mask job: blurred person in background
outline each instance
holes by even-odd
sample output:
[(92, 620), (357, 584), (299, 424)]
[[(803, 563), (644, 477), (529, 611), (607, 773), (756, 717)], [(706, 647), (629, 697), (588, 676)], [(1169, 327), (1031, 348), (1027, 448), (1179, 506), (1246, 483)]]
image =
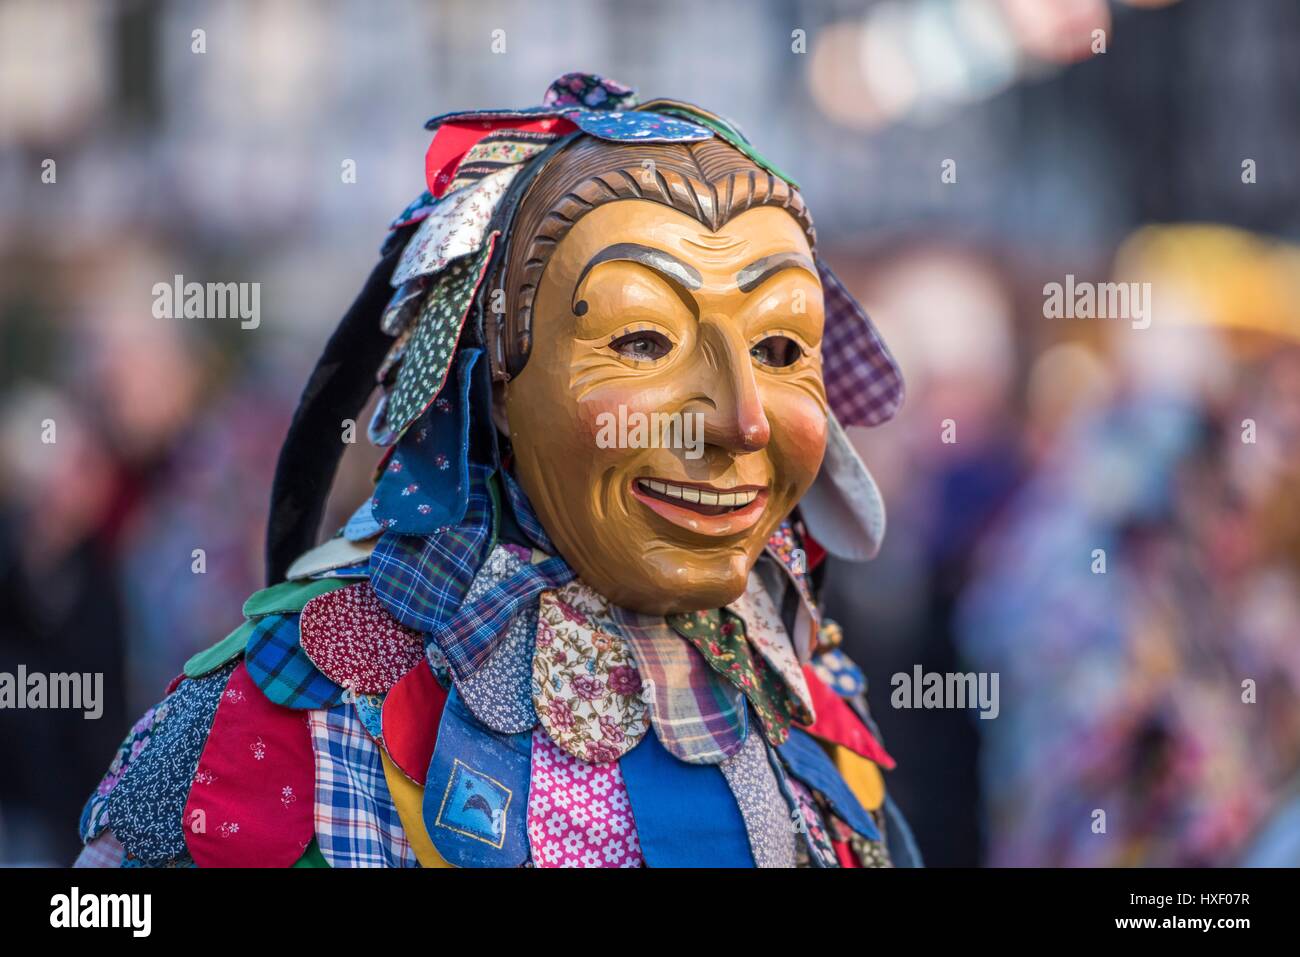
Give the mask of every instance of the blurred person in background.
[[(1002, 677), (1002, 713), (984, 731), (983, 786), (989, 805), (990, 862), (997, 865), (1170, 866), (1230, 865), (1246, 860), (1253, 833), (1268, 833), (1271, 850), (1297, 847), (1293, 814), (1279, 831), (1267, 829), (1300, 769), (1300, 660), (1295, 628), (1300, 612), (1300, 302), (1296, 249), (1223, 226), (1143, 228), (1119, 250), (1115, 279), (1152, 284), (1150, 329), (1114, 323), (1105, 336), (1116, 378), (1062, 433), (981, 553), (978, 573), (963, 601), (961, 643), (970, 660)], [(1254, 857), (1281, 863), (1265, 846)]]
[(5, 332), (16, 348), (5, 359), (14, 381), (5, 383), (0, 493), (0, 672), (103, 673), (103, 716), (87, 721), (78, 710), (6, 710), (0, 717), (0, 762), (15, 771), (0, 782), (0, 862), (62, 862), (75, 855), (76, 835), (66, 825), (78, 802), (67, 803), (65, 780), (91, 787), (103, 772), (103, 755), (116, 744), (124, 716), (171, 678), (189, 654), (211, 642), (215, 628), (212, 602), (228, 605), (257, 581), (271, 465), (294, 399), (292, 387), (277, 387), (266, 375), (216, 363), (211, 337), (181, 323), (158, 320), (135, 306), (163, 267), (151, 242), (129, 237), (110, 247), (78, 252), (74, 270), (51, 262), (36, 263), (25, 284), (37, 292), (11, 298)]
[[(863, 272), (859, 285), (868, 313), (879, 318), (902, 366), (908, 370), (908, 398), (896, 422), (886, 425), (879, 436), (852, 430), (890, 505), (889, 518), (894, 536), (871, 566), (833, 566), (827, 585), (828, 615), (858, 625), (847, 653), (866, 664), (868, 683), (877, 690), (877, 720), (888, 739), (911, 757), (894, 774), (900, 801), (907, 808), (927, 863), (933, 866), (974, 866), (982, 858), (979, 843), (978, 720), (972, 711), (947, 709), (901, 712), (887, 707), (892, 676), (920, 665), (925, 673), (966, 671), (953, 640), (952, 614), (975, 546), (1019, 481), (1022, 469), (1016, 398), (1015, 292), (1011, 276), (994, 255), (955, 241), (918, 239), (898, 244)], [(927, 320), (944, 315), (963, 317), (960, 323), (942, 324)], [(864, 578), (874, 581), (871, 589), (860, 587)]]
[[(126, 713), (123, 687), (124, 613), (115, 578), (110, 534), (118, 466), (97, 425), (72, 403), (51, 390), (26, 383), (10, 396), (0, 431), (0, 672), (14, 676), (20, 667), (38, 673), (85, 672), (103, 674), (101, 717), (88, 721), (79, 710), (5, 710), (0, 721), (0, 863), (47, 863), (67, 860), (74, 845), (65, 822), (67, 813), (77, 813), (77, 802), (66, 795), (63, 780), (93, 781), (102, 766), (104, 747), (111, 747)], [(45, 422), (54, 423), (56, 442), (42, 442), (40, 432)]]

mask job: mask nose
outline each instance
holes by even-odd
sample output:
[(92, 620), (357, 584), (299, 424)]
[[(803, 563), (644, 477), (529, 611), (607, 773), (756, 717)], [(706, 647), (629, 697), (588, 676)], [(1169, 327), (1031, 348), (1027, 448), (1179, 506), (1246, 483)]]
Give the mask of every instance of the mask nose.
[(710, 398), (713, 407), (704, 414), (704, 442), (738, 454), (754, 452), (766, 447), (771, 437), (771, 430), (762, 402), (754, 372), (752, 359), (745, 341), (725, 317), (717, 322), (702, 316), (700, 332), (704, 375), (701, 391)]

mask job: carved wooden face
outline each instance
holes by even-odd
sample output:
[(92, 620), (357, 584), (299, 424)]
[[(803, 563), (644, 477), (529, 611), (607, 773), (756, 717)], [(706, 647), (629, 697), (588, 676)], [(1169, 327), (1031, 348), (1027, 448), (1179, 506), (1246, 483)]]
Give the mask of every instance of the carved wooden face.
[(534, 297), (532, 349), (523, 370), (498, 393), (498, 418), (514, 445), (517, 476), (550, 537), (582, 579), (621, 607), (653, 615), (718, 607), (738, 598), (767, 538), (809, 488), (820, 466), (825, 445), (827, 410), (820, 356), (824, 314), (821, 286), (805, 232), (795, 218), (776, 205), (750, 208), (714, 231), (684, 213), (646, 199), (606, 202), (581, 217), (551, 254)]

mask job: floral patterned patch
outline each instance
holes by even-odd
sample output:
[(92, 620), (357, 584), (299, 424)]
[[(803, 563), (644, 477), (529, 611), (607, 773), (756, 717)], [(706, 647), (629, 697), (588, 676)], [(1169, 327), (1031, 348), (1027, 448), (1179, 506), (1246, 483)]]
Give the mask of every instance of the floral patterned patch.
[(814, 860), (815, 866), (835, 868), (841, 866), (829, 835), (826, 830), (823, 817), (812, 792), (800, 782), (792, 778), (786, 778), (787, 783), (797, 802), (799, 818), (796, 823), (807, 844), (807, 848)]
[(422, 301), (427, 291), (428, 283), (428, 276), (419, 276), (402, 284), (393, 295), (381, 315), (380, 326), (382, 332), (395, 338), (402, 333), (419, 312)]
[(533, 733), (527, 827), (533, 865), (542, 868), (573, 867), (642, 867), (643, 860), (631, 808), (618, 763), (593, 764), (576, 758), (558, 747), (540, 727)]
[(836, 816), (831, 814), (827, 816), (828, 831), (843, 867), (875, 868), (891, 868), (893, 865), (883, 840), (874, 840), (861, 836)]
[(744, 621), (745, 635), (750, 644), (757, 649), (769, 666), (778, 674), (788, 690), (804, 711), (815, 717), (812, 699), (805, 676), (790, 638), (781, 620), (780, 615), (757, 574), (750, 574), (745, 593), (728, 607)]
[(130, 765), (140, 754), (149, 743), (154, 723), (165, 719), (168, 706), (165, 701), (146, 712), (133, 726), (120, 746), (105, 774), (84, 808), (81, 820), (80, 829), (82, 841), (88, 843), (101, 833), (108, 824), (108, 800), (109, 796)]
[(619, 632), (608, 622), (609, 604), (589, 587), (576, 580), (560, 589), (542, 592), (533, 660), (533, 700), (541, 724), (559, 746), (576, 757), (596, 763), (615, 761), (638, 743), (650, 725), (649, 713), (642, 696), (642, 682), (630, 650)]
[(467, 152), (457, 168), (447, 192), (452, 193), (495, 174), (508, 166), (516, 166), (529, 160), (541, 152), (559, 137), (555, 132), (504, 129), (487, 134)]
[(333, 682), (358, 694), (383, 694), (423, 658), (423, 644), (419, 633), (402, 625), (384, 610), (368, 582), (361, 582), (314, 598), (303, 607), (299, 624), (301, 646), (314, 665)]
[(785, 579), (795, 590), (799, 598), (799, 604), (791, 637), (795, 644), (796, 651), (801, 661), (806, 661), (817, 644), (820, 627), (820, 616), (809, 579), (807, 554), (796, 534), (792, 524), (787, 520), (782, 522), (769, 538), (765, 548), (765, 554), (775, 561)]
[(559, 76), (549, 85), (542, 102), (543, 107), (575, 107), (599, 110), (632, 110), (637, 104), (637, 96), (632, 88), (616, 80), (595, 74), (571, 72)]
[(389, 224), (389, 230), (395, 230), (407, 225), (421, 221), (428, 216), (437, 205), (437, 200), (426, 190), (409, 203)]
[(791, 722), (809, 723), (812, 717), (780, 676), (761, 655), (755, 655), (747, 640), (744, 620), (728, 608), (670, 615), (666, 619), (673, 629), (692, 644), (716, 672), (724, 677), (745, 695), (762, 726), (767, 739), (774, 745), (783, 744), (787, 739)]
[(477, 254), (457, 260), (435, 278), (406, 346), (387, 407), (387, 426), (399, 436), (432, 404), (442, 390), (455, 353), (462, 326), (481, 281), (497, 237), (495, 231)]
[(818, 678), (839, 696), (846, 699), (851, 699), (866, 692), (866, 679), (860, 668), (837, 646), (813, 657), (811, 664)]
[[(475, 717), (494, 730), (506, 734), (518, 733), (532, 729), (537, 722), (532, 693), (532, 673), (535, 635), (538, 621), (537, 607), (534, 603), (518, 614), (508, 627), (507, 634), (480, 669), (468, 677), (457, 681), (457, 687), (463, 700)], [(525, 564), (505, 546), (497, 546), (477, 573), (466, 595), (466, 602), (475, 601), (495, 585), (512, 578)], [(436, 645), (430, 644), (427, 650), (441, 654)]]
[(385, 696), (378, 695), (359, 694), (351, 696), (357, 716), (370, 735), (377, 740), (382, 737), (382, 708)]
[(468, 452), (470, 425), (470, 396), (475, 366), (482, 349), (464, 348), (458, 352), (454, 361), (458, 371), (447, 374), (445, 383), (427, 411), (412, 424), (389, 457), (372, 495), (372, 515), (385, 531), (412, 536), (432, 535), (464, 521), (470, 494)]
[(404, 250), (392, 277), (391, 284), (399, 288), (414, 278), (440, 272), (452, 261), (478, 251), (483, 245), (486, 231), (496, 206), (522, 167), (509, 165), (494, 174), (445, 197), (423, 221)]
[(159, 709), (166, 708), (165, 718), (155, 714), (150, 743), (129, 766), (109, 796), (108, 824), (131, 858), (146, 866), (165, 866), (172, 862), (188, 861), (183, 815), (188, 794), (217, 708), (235, 664), (231, 663), (202, 678), (182, 680)]
[(618, 142), (696, 142), (712, 138), (714, 134), (710, 129), (688, 121), (648, 112), (594, 111), (577, 111), (566, 114), (567, 118), (588, 134), (603, 139)]
[(184, 814), (186, 844), (192, 858), (201, 867), (290, 867), (301, 857), (313, 838), (312, 804), (314, 783), (314, 761), (306, 717), (301, 712), (278, 706), (262, 695), (241, 662), (231, 675), (221, 698), (190, 788)]
[(756, 866), (760, 868), (794, 868), (796, 864), (798, 809), (792, 810), (782, 794), (777, 778), (769, 759), (767, 746), (760, 735), (748, 735), (740, 751), (720, 764), (720, 768), (740, 808)]

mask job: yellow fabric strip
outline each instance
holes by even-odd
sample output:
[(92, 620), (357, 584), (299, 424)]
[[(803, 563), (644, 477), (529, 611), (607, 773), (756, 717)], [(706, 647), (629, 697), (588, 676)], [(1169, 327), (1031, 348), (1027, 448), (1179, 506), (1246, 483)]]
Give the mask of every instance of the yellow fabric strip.
[(443, 859), (430, 840), (423, 819), (423, 801), (424, 789), (401, 772), (381, 747), (380, 750), (387, 785), (407, 837), (421, 866), (425, 868), (447, 868), (454, 867)]
[(885, 794), (883, 775), (875, 763), (840, 745), (828, 745), (833, 762), (853, 793), (868, 811), (876, 811), (882, 806)]

